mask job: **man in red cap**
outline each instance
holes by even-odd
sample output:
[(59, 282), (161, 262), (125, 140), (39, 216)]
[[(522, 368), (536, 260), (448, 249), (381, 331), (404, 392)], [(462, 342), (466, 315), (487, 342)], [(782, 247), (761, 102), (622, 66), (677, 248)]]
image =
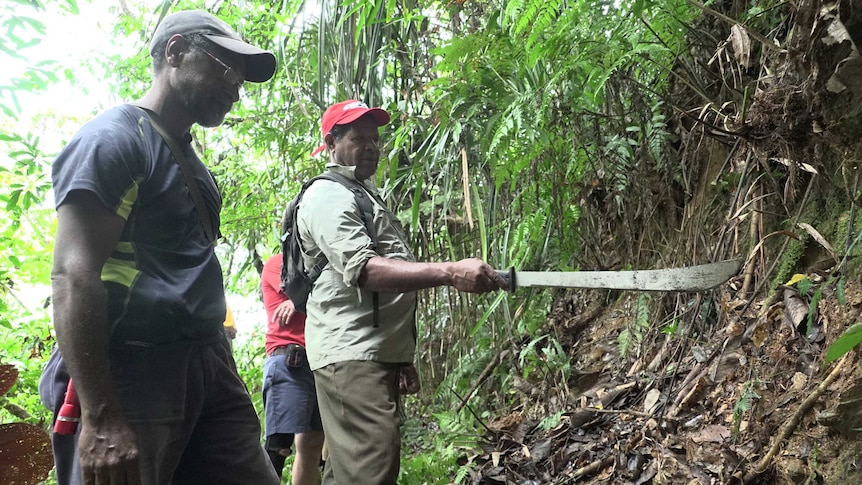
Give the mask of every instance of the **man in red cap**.
[(244, 81), (262, 82), (272, 78), (277, 64), (273, 54), (244, 42), (232, 28), (206, 11), (183, 11), (166, 16), (156, 28), (150, 48), (154, 83), (142, 100), (110, 109), (84, 125), (52, 163), (52, 177), (58, 221), (52, 275), (55, 326), (59, 350), (52, 355), (39, 384), (44, 403), (59, 411), (70, 374), (81, 406), (77, 435), (54, 434), (54, 452), (59, 484), (279, 484), (260, 442), (260, 423), (245, 386), (238, 375), (223, 325), (226, 313), (222, 271), (213, 248), (219, 233), (220, 193), (210, 172), (194, 152), (189, 129), (195, 124), (211, 128), (220, 125), (238, 98)]
[[(417, 262), (397, 219), (379, 198), (375, 185), (375, 176), (380, 156), (379, 127), (389, 123), (390, 115), (381, 108), (371, 108), (358, 100), (348, 100), (329, 106), (322, 118), (323, 144), (315, 153), (325, 150), (330, 154), (327, 169), (357, 183), (354, 191), (335, 181), (318, 179), (307, 189), (298, 206), (296, 220), (306, 268), (310, 268), (324, 257), (328, 262), (313, 287), (306, 305), (307, 314), (306, 329), (307, 357), (315, 376), (318, 401), (329, 453), (322, 483), (355, 484), (396, 484), (399, 472), (400, 448), (399, 419), (399, 376), (413, 362), (416, 342), (415, 314), (417, 290), (448, 285), (462, 291), (481, 293), (506, 288), (506, 283), (489, 265), (479, 259), (466, 259), (455, 262)], [(363, 191), (373, 200), (373, 238), (364, 222), (354, 194), (356, 189)]]

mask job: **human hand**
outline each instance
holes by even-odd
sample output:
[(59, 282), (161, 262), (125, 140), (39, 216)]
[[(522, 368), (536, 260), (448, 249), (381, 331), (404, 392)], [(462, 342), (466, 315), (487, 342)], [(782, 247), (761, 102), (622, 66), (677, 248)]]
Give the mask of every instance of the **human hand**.
[(278, 305), (273, 313), (273, 322), (277, 322), (280, 327), (284, 326), (288, 323), (290, 316), (294, 313), (295, 309), (292, 301), (288, 299), (284, 301)]
[(81, 431), (78, 442), (78, 447), (83, 483), (85, 485), (141, 485), (139, 454), (135, 434), (125, 422), (120, 419), (101, 420), (97, 425), (91, 425), (85, 421), (81, 423)]
[(452, 263), (452, 279), (451, 286), (461, 291), (476, 293), (483, 293), (501, 289), (508, 289), (508, 283), (489, 265), (480, 259), (474, 258), (469, 258)]
[(415, 394), (419, 392), (420, 388), (420, 383), (418, 373), (413, 363), (407, 366), (403, 366), (399, 368), (398, 377), (399, 394), (405, 395), (408, 394)]
[(234, 327), (225, 327), (225, 332), (228, 338), (231, 340), (235, 339), (237, 335), (237, 329)]

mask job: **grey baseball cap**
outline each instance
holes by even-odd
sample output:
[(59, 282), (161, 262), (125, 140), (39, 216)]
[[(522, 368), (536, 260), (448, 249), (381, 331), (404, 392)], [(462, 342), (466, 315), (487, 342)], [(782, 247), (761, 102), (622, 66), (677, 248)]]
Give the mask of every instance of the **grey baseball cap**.
[(263, 82), (268, 80), (274, 75), (276, 67), (276, 59), (273, 53), (248, 44), (226, 23), (209, 13), (201, 10), (188, 10), (173, 13), (163, 18), (153, 36), (150, 49), (151, 56), (155, 56), (157, 50), (163, 49), (168, 40), (174, 35), (201, 34), (209, 40), (223, 48), (246, 58), (246, 80), (252, 82)]

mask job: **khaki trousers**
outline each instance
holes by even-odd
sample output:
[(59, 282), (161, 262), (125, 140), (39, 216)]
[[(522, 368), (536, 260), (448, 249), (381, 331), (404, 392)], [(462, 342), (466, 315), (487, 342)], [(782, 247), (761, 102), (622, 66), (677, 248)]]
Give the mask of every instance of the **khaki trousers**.
[(318, 400), (329, 456), (326, 463), (323, 479), (323, 485), (396, 485), (400, 468), (400, 449), (401, 445), (398, 408), (399, 399), (397, 377), (398, 364), (388, 364), (370, 361), (349, 361), (332, 364), (314, 371)]

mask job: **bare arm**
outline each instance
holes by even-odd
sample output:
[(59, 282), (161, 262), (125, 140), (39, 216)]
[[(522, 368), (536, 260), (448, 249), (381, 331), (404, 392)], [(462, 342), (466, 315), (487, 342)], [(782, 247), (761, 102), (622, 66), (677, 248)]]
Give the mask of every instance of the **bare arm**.
[(114, 484), (139, 483), (138, 454), (134, 433), (129, 427), (122, 413), (119, 398), (111, 377), (108, 351), (111, 330), (107, 312), (106, 296), (101, 281), (101, 269), (118, 241), (125, 223), (124, 219), (104, 207), (93, 194), (85, 191), (72, 191), (58, 210), (58, 224), (52, 273), (52, 286), (54, 302), (54, 322), (60, 349), (75, 383), (82, 410), (81, 431), (78, 448), (85, 483), (110, 483)]
[(403, 293), (441, 286), (451, 286), (461, 291), (473, 293), (482, 293), (507, 288), (507, 284), (491, 266), (481, 260), (473, 258), (452, 262), (408, 262), (378, 256), (368, 260), (359, 278), (360, 286), (374, 291), (386, 293)]

